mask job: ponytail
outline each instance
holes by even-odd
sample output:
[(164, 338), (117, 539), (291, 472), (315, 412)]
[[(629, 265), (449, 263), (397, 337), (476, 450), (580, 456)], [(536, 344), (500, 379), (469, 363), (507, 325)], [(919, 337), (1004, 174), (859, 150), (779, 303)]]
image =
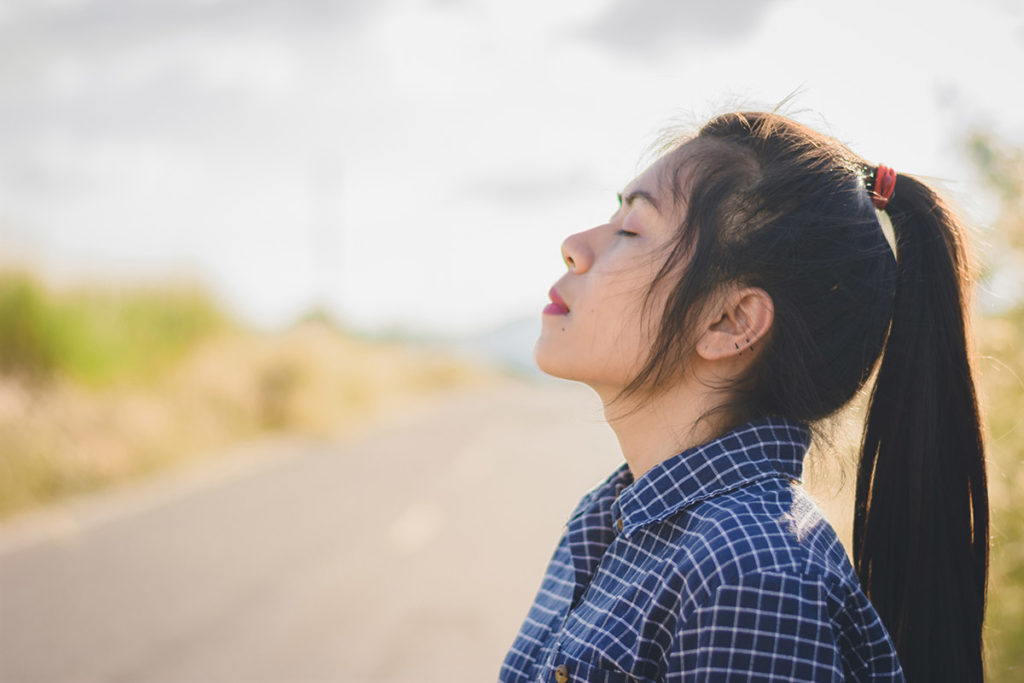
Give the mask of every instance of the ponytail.
[(899, 175), (888, 209), (897, 238), (898, 270), (891, 325), (868, 412), (857, 479), (853, 553), (859, 579), (894, 640), (907, 681), (983, 681), (982, 637), (988, 565), (988, 502), (983, 439), (966, 335), (966, 288), (968, 268), (961, 228), (946, 204), (926, 185), (910, 176)]

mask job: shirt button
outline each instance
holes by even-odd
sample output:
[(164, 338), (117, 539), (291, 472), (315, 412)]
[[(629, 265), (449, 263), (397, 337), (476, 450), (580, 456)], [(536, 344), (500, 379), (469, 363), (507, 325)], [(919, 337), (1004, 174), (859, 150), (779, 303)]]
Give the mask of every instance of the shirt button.
[(554, 671), (555, 675), (555, 681), (558, 683), (568, 683), (569, 679), (569, 672), (567, 666), (563, 665), (559, 665)]
[(623, 528), (623, 521), (621, 517), (619, 517), (616, 523), (617, 528), (619, 532), (621, 532)]

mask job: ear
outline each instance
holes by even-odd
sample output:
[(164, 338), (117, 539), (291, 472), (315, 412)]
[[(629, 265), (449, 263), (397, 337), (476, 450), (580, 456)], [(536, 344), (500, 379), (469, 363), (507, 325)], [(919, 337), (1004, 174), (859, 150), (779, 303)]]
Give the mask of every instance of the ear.
[(755, 344), (766, 336), (770, 330), (774, 319), (774, 305), (770, 296), (764, 289), (753, 287), (740, 287), (730, 291), (711, 309), (705, 319), (705, 327), (698, 340), (696, 349), (699, 356), (706, 360), (719, 360), (748, 355), (756, 348)]

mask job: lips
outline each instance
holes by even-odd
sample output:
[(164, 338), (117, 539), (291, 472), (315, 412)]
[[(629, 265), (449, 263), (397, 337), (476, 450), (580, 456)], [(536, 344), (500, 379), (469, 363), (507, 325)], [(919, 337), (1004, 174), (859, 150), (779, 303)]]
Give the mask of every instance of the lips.
[(569, 308), (564, 300), (553, 287), (549, 291), (549, 297), (552, 303), (548, 304), (544, 309), (543, 314), (561, 315), (565, 315), (569, 313)]

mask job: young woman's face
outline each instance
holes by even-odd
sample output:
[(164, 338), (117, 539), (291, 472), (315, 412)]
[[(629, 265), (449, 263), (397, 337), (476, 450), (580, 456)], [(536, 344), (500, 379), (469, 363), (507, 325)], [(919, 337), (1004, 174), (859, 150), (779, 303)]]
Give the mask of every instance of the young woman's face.
[(680, 219), (670, 191), (662, 184), (671, 155), (666, 155), (629, 184), (621, 193), (620, 206), (607, 223), (569, 236), (563, 243), (561, 252), (569, 270), (553, 287), (552, 302), (565, 303), (564, 309), (553, 303), (542, 314), (542, 330), (534, 348), (534, 359), (541, 371), (554, 376), (584, 382), (602, 394), (616, 392), (626, 385), (641, 368), (656, 333), (664, 303), (664, 291), (652, 301), (651, 314), (641, 319), (643, 296), (668, 254)]

